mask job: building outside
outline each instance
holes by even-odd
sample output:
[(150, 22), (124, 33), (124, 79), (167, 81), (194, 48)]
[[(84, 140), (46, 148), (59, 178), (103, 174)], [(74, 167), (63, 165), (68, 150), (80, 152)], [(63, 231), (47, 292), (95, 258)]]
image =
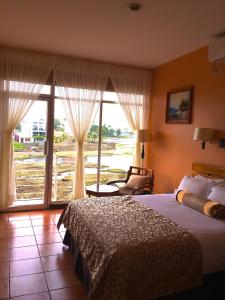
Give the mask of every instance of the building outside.
[(34, 120), (28, 119), (25, 118), (20, 124), (20, 126), (15, 129), (14, 134), (14, 139), (15, 141), (23, 144), (28, 143), (39, 142), (43, 142), (46, 136), (46, 121), (42, 118)]

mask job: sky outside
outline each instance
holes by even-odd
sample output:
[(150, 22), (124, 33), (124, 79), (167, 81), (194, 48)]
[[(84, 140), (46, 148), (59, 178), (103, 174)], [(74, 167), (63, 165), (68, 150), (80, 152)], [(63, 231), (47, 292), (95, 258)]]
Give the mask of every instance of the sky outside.
[[(103, 124), (110, 125), (114, 128), (116, 129), (118, 128), (122, 129), (129, 128), (129, 125), (127, 121), (123, 111), (120, 105), (118, 104), (104, 104), (103, 109)], [(43, 101), (35, 101), (31, 108), (25, 117), (24, 120), (28, 123), (35, 121), (39, 121), (42, 117), (46, 122), (47, 116), (47, 102)], [(66, 115), (64, 109), (63, 103), (60, 100), (56, 99), (55, 104), (55, 118), (57, 118), (61, 120), (65, 125), (65, 127), (66, 131), (70, 131), (68, 123), (66, 120)], [(94, 124), (98, 124), (99, 114), (99, 112), (98, 112), (95, 119)]]

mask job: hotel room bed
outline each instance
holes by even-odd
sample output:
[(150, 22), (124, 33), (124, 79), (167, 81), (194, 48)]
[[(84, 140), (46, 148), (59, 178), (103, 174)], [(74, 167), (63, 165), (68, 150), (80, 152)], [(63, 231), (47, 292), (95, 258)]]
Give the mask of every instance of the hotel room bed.
[(158, 194), (152, 195), (135, 196), (136, 200), (152, 208), (161, 214), (187, 230), (195, 236), (201, 245), (203, 260), (203, 270), (204, 274), (217, 272), (220, 271), (225, 270), (225, 220), (220, 220), (211, 218), (192, 209), (188, 207), (177, 203), (175, 194)]
[[(70, 247), (74, 254), (76, 272), (85, 285), (90, 294), (90, 299), (101, 300), (99, 299), (127, 300), (138, 299), (142, 300), (155, 299), (225, 299), (224, 287), (225, 285), (225, 278), (224, 274), (225, 266), (225, 221), (211, 218), (177, 202), (175, 194), (162, 194), (160, 195), (153, 195), (133, 196), (132, 199), (128, 198), (123, 201), (128, 203), (127, 209), (130, 210), (129, 203), (134, 206), (135, 210), (140, 208), (142, 215), (145, 211), (145, 208), (149, 208), (150, 214), (153, 208), (155, 214), (151, 215), (156, 222), (149, 225), (157, 227), (157, 217), (160, 225), (168, 221), (168, 233), (168, 244), (163, 233), (160, 242), (160, 231), (157, 237), (157, 242), (159, 241), (167, 256), (166, 260), (164, 260), (163, 253), (160, 248), (157, 248), (159, 252), (158, 259), (150, 251), (149, 260), (145, 261), (147, 266), (144, 273), (151, 269), (151, 258), (154, 265), (154, 259), (156, 259), (160, 271), (164, 272), (164, 266), (168, 273), (168, 277), (159, 275), (159, 280), (167, 278), (173, 288), (170, 289), (168, 284), (161, 285), (163, 292), (159, 292), (156, 278), (158, 273), (150, 272), (149, 281), (156, 290), (148, 298), (143, 291), (146, 282), (142, 282), (135, 279), (135, 284), (139, 282), (140, 288), (134, 288), (135, 295), (130, 292), (126, 295), (118, 289), (118, 294), (114, 293), (112, 297), (107, 294), (106, 287), (110, 287), (109, 282), (102, 280), (95, 291), (96, 281), (91, 280), (96, 278), (94, 273), (98, 271), (93, 265), (93, 257), (89, 260), (96, 248), (91, 246), (94, 240), (88, 241), (88, 235), (83, 235), (84, 232), (91, 232), (95, 233), (92, 228), (88, 228), (91, 223), (88, 216), (85, 217), (85, 209), (79, 212), (83, 219), (87, 219), (87, 224), (81, 219), (76, 223), (79, 216), (74, 211), (77, 205), (70, 205), (65, 212), (69, 217), (67, 221), (63, 215), (58, 225), (62, 222), (68, 229), (63, 242)], [(121, 218), (118, 208), (124, 199), (115, 199), (117, 207), (112, 216), (113, 220), (117, 219), (119, 223)], [(144, 220), (139, 219), (137, 214), (137, 224), (134, 219), (131, 222), (133, 226), (141, 227)], [(109, 262), (106, 260), (97, 259), (102, 255), (98, 253), (94, 258), (96, 264)], [(96, 198), (90, 206), (97, 220), (98, 210), (95, 211)], [(105, 240), (99, 241), (99, 234), (95, 234), (104, 250), (105, 246)], [(110, 201), (98, 198), (102, 204), (107, 206)], [(173, 228), (173, 224), (178, 225), (178, 229), (171, 233), (170, 229)], [(174, 276), (170, 268), (173, 261), (174, 264)], [(203, 283), (200, 286), (199, 277), (199, 273), (203, 279)], [(185, 264), (179, 268), (176, 264), (176, 260), (179, 260), (179, 264)], [(184, 245), (180, 245), (180, 235), (184, 241)], [(136, 248), (143, 246), (139, 241)], [(114, 256), (110, 257), (110, 262), (114, 261)], [(110, 211), (104, 210), (108, 213), (107, 219), (110, 215)], [(124, 272), (124, 276), (128, 276), (129, 272)], [(108, 268), (104, 274), (113, 269)], [(128, 254), (131, 249), (125, 248)], [(126, 252), (122, 251), (125, 260)], [(201, 253), (201, 260), (199, 257), (199, 248)], [(165, 261), (160, 265), (160, 259)], [(134, 264), (133, 270), (138, 270)], [(101, 287), (104, 291), (101, 296)], [(145, 281), (149, 279), (144, 275)], [(173, 280), (178, 286), (177, 290)], [(119, 217), (117, 218), (115, 213), (116, 211)], [(132, 285), (128, 289), (133, 290)], [(99, 215), (100, 220), (103, 215)], [(163, 231), (167, 229), (163, 226)], [(128, 235), (133, 233), (128, 231)], [(143, 251), (139, 254), (143, 256)], [(183, 280), (184, 285), (180, 284)], [(82, 240), (78, 238), (82, 236)], [(188, 252), (186, 248), (190, 248)], [(79, 230), (76, 230), (76, 225)], [(104, 228), (104, 221), (102, 225)], [(138, 294), (140, 291), (140, 298)]]

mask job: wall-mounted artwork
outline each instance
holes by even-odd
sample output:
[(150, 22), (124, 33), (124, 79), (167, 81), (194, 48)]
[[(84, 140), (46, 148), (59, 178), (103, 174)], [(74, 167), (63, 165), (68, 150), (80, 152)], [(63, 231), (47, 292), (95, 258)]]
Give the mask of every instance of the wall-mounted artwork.
[(168, 92), (167, 95), (166, 120), (167, 123), (191, 123), (192, 102), (193, 98), (193, 87), (189, 87), (189, 88), (182, 89), (174, 91)]

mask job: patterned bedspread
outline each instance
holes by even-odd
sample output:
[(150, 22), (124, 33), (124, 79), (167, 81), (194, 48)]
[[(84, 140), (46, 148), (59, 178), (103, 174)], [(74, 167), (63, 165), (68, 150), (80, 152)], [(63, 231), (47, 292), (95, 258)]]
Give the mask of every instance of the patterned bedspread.
[(129, 196), (118, 196), (112, 197), (82, 199), (71, 202), (63, 213), (59, 221), (59, 226), (63, 223), (77, 243), (91, 274), (93, 288), (89, 296), (90, 300), (147, 300), (182, 291), (201, 284), (202, 272), (203, 265), (200, 244), (190, 233), (153, 210), (134, 200)]

